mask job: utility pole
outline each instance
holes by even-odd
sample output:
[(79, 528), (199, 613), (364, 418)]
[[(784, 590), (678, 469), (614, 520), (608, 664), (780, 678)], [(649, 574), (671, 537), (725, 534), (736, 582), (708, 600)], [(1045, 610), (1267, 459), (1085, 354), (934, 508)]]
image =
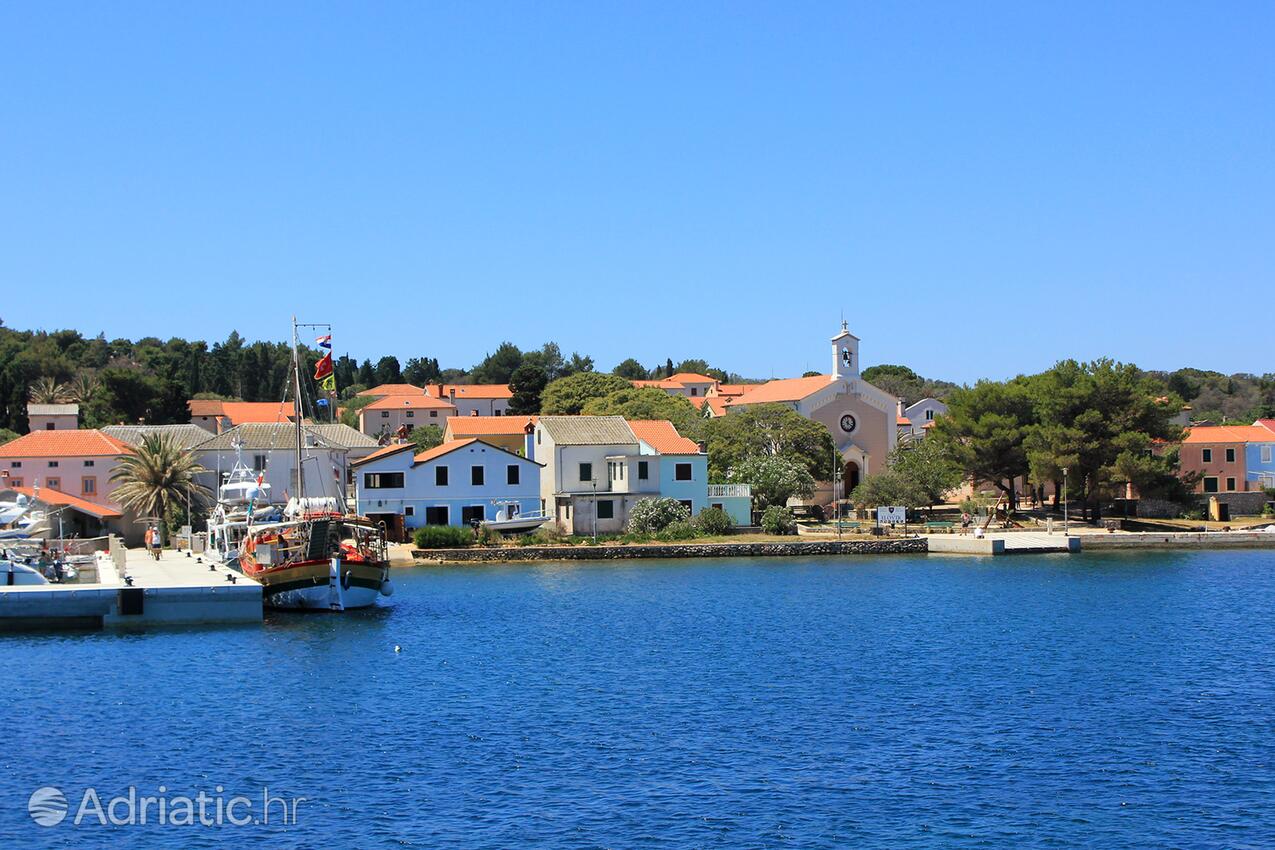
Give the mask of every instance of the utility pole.
[(1068, 510), (1068, 467), (1063, 467), (1064, 480), (1063, 489), (1064, 515), (1064, 536), (1068, 536), (1068, 527), (1069, 529), (1068, 519), (1069, 515)]

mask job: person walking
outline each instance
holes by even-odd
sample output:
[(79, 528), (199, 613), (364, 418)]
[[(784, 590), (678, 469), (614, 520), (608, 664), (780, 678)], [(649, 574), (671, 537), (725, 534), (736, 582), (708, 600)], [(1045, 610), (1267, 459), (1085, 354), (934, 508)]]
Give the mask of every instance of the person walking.
[(148, 543), (154, 560), (159, 561), (161, 558), (161, 538), (158, 526), (154, 526), (148, 531), (149, 537)]

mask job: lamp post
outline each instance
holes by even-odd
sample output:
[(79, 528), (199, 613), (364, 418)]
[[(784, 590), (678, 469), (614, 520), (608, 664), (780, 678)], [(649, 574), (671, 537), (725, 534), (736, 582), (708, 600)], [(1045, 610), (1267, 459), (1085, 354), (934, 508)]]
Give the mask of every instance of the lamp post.
[(592, 505), (592, 535), (593, 543), (596, 544), (597, 540), (597, 502), (596, 495), (597, 481), (596, 477), (592, 477), (591, 482), (593, 494)]
[(1069, 536), (1069, 530), (1068, 497), (1068, 467), (1063, 467), (1064, 478), (1063, 489), (1064, 515), (1064, 536)]

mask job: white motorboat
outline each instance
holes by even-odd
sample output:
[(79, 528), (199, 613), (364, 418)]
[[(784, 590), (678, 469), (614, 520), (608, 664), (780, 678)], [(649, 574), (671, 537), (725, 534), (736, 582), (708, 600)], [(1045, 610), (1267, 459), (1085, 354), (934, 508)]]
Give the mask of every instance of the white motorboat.
[(0, 540), (26, 539), (37, 536), (48, 529), (47, 517), (44, 511), (35, 508), (30, 498), (24, 494), (14, 494), (14, 498), (0, 501)]
[(520, 513), (520, 503), (513, 500), (494, 502), (498, 509), (495, 519), (483, 521), (481, 525), (502, 533), (525, 533), (533, 531), (548, 522), (550, 517), (542, 513), (524, 514)]
[(283, 516), (281, 507), (270, 503), (270, 484), (264, 481), (264, 473), (248, 468), (242, 459), (242, 443), (235, 443), (236, 463), (230, 472), (225, 474), (219, 487), (217, 503), (210, 515), (207, 524), (209, 535), (207, 556), (237, 569), (242, 541), (252, 526), (277, 521)]

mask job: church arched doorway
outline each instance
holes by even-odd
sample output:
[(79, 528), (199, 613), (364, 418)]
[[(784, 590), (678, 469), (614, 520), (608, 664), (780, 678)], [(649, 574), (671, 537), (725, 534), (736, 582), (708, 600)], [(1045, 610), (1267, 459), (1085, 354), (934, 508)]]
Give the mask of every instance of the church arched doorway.
[(847, 496), (860, 484), (860, 468), (857, 462), (853, 461), (847, 461), (842, 472), (842, 477), (844, 484), (844, 490)]

